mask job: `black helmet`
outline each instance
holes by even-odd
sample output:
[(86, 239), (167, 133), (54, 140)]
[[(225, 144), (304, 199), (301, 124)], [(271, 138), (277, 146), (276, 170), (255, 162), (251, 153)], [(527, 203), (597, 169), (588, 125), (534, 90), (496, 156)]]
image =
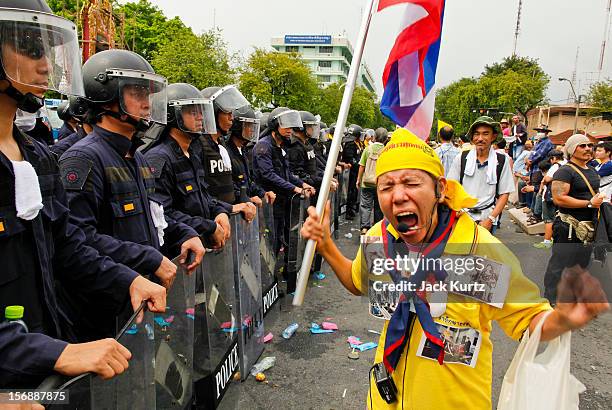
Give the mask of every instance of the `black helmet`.
[(68, 102), (69, 100), (68, 110), (70, 115), (80, 121), (84, 123), (86, 112), (87, 114), (88, 106), (87, 101), (82, 97), (70, 96)]
[[(220, 111), (226, 113), (231, 113), (236, 109), (250, 104), (240, 92), (235, 85), (229, 85), (222, 87), (214, 86), (205, 88), (201, 91), (201, 95), (205, 98), (209, 99), (213, 104), (214, 108), (214, 112), (217, 128), (219, 131), (218, 114)], [(224, 132), (228, 130), (220, 130)]]
[(262, 113), (259, 119), (260, 121), (260, 127), (261, 131), (260, 132), (259, 137), (262, 138), (266, 135), (269, 134), (268, 122), (270, 113), (266, 112), (267, 113)]
[(345, 133), (345, 135), (350, 135), (356, 139), (360, 138), (363, 132), (363, 128), (360, 126), (356, 124), (351, 124), (347, 129)]
[[(216, 131), (213, 106), (210, 100), (203, 98), (200, 92), (195, 86), (185, 83), (170, 84), (167, 88), (167, 99), (168, 103), (167, 118), (167, 123), (185, 132), (198, 134), (205, 133), (210, 134)], [(192, 125), (187, 124), (185, 120), (185, 115), (198, 116), (202, 117), (201, 124), (197, 124), (198, 120)]]
[(295, 110), (292, 110), (286, 107), (276, 107), (270, 114), (268, 118), (268, 129), (271, 131), (276, 131), (280, 128), (302, 128), (303, 126), (300, 116), (299, 112)]
[[(126, 114), (147, 121), (152, 121), (165, 124), (167, 119), (167, 107), (166, 92), (167, 80), (162, 76), (156, 74), (151, 66), (142, 56), (128, 50), (112, 49), (97, 53), (90, 57), (83, 66), (83, 78), (86, 98), (94, 107), (101, 108), (101, 105), (113, 102), (119, 102), (120, 114)], [(148, 99), (150, 111), (141, 111), (140, 105), (136, 108), (132, 108), (125, 98), (128, 94), (131, 99)], [(127, 121), (136, 126), (129, 116)]]
[(245, 107), (238, 108), (233, 111), (233, 122), (230, 131), (230, 136), (236, 136), (251, 142), (257, 142), (259, 135), (260, 121), (257, 117), (253, 109), (249, 106), (243, 106)]
[(321, 129), (327, 129), (328, 127), (326, 123), (321, 121), (320, 124)]
[(299, 114), (303, 125), (301, 129), (306, 135), (307, 138), (311, 138), (318, 139), (319, 135), (320, 127), (320, 116), (316, 116), (311, 113), (307, 111), (300, 111)]
[(57, 108), (57, 114), (59, 118), (63, 121), (68, 121), (71, 119), (71, 115), (69, 109), (69, 101), (62, 101)]
[[(44, 105), (43, 93), (49, 89), (67, 95), (83, 95), (83, 86), (80, 73), (80, 53), (76, 27), (74, 23), (54, 14), (44, 0), (0, 0), (0, 47), (5, 44), (11, 44), (7, 51), (1, 53), (7, 60), (0, 63), (0, 80), (7, 80), (9, 85), (3, 92), (16, 101), (19, 109), (33, 114)], [(44, 61), (48, 62), (44, 82), (41, 78), (34, 83), (31, 78), (22, 78), (22, 73), (29, 71), (19, 69), (29, 61), (39, 65)], [(40, 91), (23, 93), (14, 87), (15, 83), (39, 89)], [(20, 68), (14, 63), (20, 61)], [(59, 54), (63, 58), (56, 58)], [(18, 54), (21, 58), (17, 59)]]

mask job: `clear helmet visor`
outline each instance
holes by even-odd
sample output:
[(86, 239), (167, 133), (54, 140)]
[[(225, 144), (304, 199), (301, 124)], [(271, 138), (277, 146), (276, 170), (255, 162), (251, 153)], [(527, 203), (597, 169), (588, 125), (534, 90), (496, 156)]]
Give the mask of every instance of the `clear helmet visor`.
[(149, 73), (135, 71), (121, 70), (119, 73), (113, 72), (113, 76), (119, 75), (120, 105), (123, 112), (135, 118), (155, 122), (162, 124), (166, 124), (167, 120), (167, 99), (166, 90), (167, 82), (164, 77)]
[(277, 116), (278, 122), (280, 128), (303, 128), (303, 126), (299, 112), (294, 110), (289, 110), (281, 113)]
[[(67, 95), (84, 96), (84, 91), (81, 72), (81, 63), (79, 46), (76, 27), (72, 22), (57, 16), (20, 10), (7, 10), (0, 10), (0, 31), (1, 57), (2, 67), (8, 79), (12, 82), (39, 89), (41, 94), (48, 90), (52, 90)], [(35, 89), (32, 93), (37, 94)]]
[(329, 138), (329, 129), (322, 129), (320, 131), (318, 139), (319, 139), (319, 142), (326, 142)]
[(210, 100), (214, 102), (222, 111), (228, 113), (232, 112), (236, 109), (243, 107), (250, 104), (248, 101), (234, 85), (230, 85), (222, 88), (210, 97)]
[(169, 102), (170, 109), (174, 109), (175, 118), (177, 119), (178, 128), (189, 133), (196, 133), (213, 134), (216, 130), (215, 120), (213, 104), (209, 100), (203, 99), (194, 99), (190, 100), (179, 100)]
[(305, 133), (307, 138), (311, 138), (318, 139), (321, 131), (319, 123), (305, 123), (304, 125)]
[(260, 123), (259, 119), (245, 118), (238, 118), (242, 126), (242, 132), (241, 137), (244, 139), (254, 143), (258, 141), (259, 134), (260, 130)]

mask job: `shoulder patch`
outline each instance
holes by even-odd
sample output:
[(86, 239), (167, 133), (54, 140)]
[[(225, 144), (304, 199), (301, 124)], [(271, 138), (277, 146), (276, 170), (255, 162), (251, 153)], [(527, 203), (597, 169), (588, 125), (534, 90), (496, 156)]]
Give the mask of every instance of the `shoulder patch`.
[(163, 169), (166, 162), (166, 159), (162, 156), (157, 155), (153, 156), (147, 156), (146, 160), (150, 170), (154, 178), (156, 178), (156, 179), (160, 177)]
[(65, 189), (68, 190), (82, 190), (93, 166), (92, 160), (76, 157), (70, 157), (60, 160), (60, 169), (61, 179)]

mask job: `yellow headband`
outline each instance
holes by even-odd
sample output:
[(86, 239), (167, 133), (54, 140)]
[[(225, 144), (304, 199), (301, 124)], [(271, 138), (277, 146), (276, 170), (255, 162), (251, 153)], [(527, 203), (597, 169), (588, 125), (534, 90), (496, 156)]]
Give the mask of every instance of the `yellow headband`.
[[(379, 156), (376, 162), (376, 178), (388, 172), (403, 169), (417, 169), (427, 172), (435, 178), (444, 177), (444, 168), (439, 158), (433, 149), (411, 132), (404, 128), (400, 128), (392, 133), (390, 140)], [(445, 194), (444, 203), (452, 209), (457, 210), (474, 206), (477, 202), (477, 199), (472, 197), (466, 193), (462, 186), (456, 181), (448, 180)]]

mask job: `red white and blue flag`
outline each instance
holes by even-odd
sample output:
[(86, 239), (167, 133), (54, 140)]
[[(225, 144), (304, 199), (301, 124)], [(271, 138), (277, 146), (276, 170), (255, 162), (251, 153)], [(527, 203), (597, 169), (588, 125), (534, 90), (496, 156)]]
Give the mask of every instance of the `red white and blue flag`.
[(408, 129), (424, 140), (428, 138), (433, 118), (435, 98), (434, 85), (440, 47), (441, 34), (444, 14), (445, 0), (379, 0), (378, 12), (390, 7), (404, 5), (405, 9), (400, 32), (390, 53), (383, 74), (383, 81), (384, 91), (380, 106), (381, 112), (397, 124)]

